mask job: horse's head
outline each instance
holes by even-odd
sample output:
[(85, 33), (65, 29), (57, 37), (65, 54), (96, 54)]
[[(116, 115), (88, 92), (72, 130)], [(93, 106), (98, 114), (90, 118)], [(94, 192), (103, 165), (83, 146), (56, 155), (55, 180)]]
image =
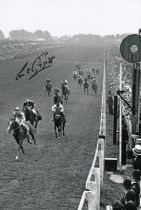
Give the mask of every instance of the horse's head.
[(22, 108), (24, 109), (22, 110), (25, 116), (25, 119), (28, 120), (29, 120), (30, 111), (28, 107), (24, 107), (26, 108)]
[(54, 120), (57, 121), (61, 119), (61, 114), (59, 110), (58, 109), (54, 115)]
[(9, 133), (13, 130), (13, 131), (17, 129), (19, 125), (18, 124), (15, 120), (11, 120), (9, 123), (7, 130), (8, 134)]

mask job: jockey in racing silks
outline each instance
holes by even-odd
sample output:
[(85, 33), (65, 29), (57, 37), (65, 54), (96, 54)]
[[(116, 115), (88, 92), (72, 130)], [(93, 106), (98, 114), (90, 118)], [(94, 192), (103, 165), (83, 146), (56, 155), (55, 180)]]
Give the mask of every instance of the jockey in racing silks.
[(75, 68), (73, 71), (73, 75), (77, 75), (77, 72)]
[[(55, 105), (52, 106), (53, 118), (54, 118), (54, 117), (57, 111), (58, 112), (59, 111), (62, 117), (65, 118), (64, 113), (64, 108), (62, 104), (58, 101)], [(54, 120), (54, 119), (53, 119), (53, 120)]]
[(36, 108), (36, 106), (34, 102), (32, 100), (26, 99), (23, 105), (23, 108), (28, 107), (26, 108), (31, 109), (36, 116), (38, 115)]
[(45, 84), (48, 85), (49, 84), (52, 88), (52, 84), (50, 79), (46, 79), (48, 80), (45, 80)]
[(23, 125), (22, 126), (26, 132), (27, 136), (29, 134), (29, 130), (28, 126), (24, 123), (25, 121), (25, 117), (23, 112), (21, 111), (20, 111), (19, 107), (15, 107), (13, 114), (13, 118), (12, 119), (16, 121), (19, 125)]
[(96, 84), (97, 86), (97, 82), (95, 77), (92, 77), (91, 84), (92, 85)]
[(62, 80), (61, 85), (61, 89), (63, 89), (63, 87), (67, 88), (67, 90), (69, 90), (68, 83), (68, 81), (66, 80)]

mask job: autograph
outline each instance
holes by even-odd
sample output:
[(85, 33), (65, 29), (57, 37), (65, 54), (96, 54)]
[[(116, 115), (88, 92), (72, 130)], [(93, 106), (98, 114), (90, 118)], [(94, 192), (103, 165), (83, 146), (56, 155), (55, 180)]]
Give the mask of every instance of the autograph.
[(40, 72), (47, 68), (51, 67), (53, 59), (56, 57), (54, 56), (48, 57), (48, 52), (44, 52), (46, 53), (41, 54), (33, 63), (30, 69), (28, 66), (28, 62), (25, 63), (25, 64), (19, 73), (17, 74), (16, 79), (17, 80), (24, 76), (25, 74), (25, 72), (29, 74), (32, 73), (32, 75), (28, 78), (29, 80), (39, 73)]

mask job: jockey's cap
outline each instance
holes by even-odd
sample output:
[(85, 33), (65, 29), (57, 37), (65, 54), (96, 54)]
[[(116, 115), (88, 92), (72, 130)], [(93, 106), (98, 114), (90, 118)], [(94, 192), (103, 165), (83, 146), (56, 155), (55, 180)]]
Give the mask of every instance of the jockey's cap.
[(15, 110), (16, 111), (20, 111), (20, 108), (19, 107), (15, 107), (14, 111)]
[(55, 90), (57, 92), (59, 92), (59, 88), (56, 87)]

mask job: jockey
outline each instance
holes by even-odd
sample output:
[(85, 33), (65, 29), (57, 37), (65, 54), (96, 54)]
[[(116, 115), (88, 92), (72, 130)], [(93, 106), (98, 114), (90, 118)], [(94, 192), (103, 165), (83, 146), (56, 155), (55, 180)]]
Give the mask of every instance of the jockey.
[(62, 80), (61, 85), (61, 89), (63, 89), (63, 87), (66, 87), (69, 91), (68, 82), (67, 80)]
[(76, 75), (77, 73), (76, 69), (73, 70), (73, 75)]
[(45, 80), (45, 84), (48, 85), (48, 84), (52, 86), (51, 81), (52, 80), (49, 79)]
[(97, 78), (93, 77), (92, 76), (91, 85), (97, 84), (96, 79)]
[(28, 136), (29, 132), (29, 129), (25, 123), (24, 124), (25, 118), (24, 113), (21, 111), (20, 111), (19, 107), (15, 107), (13, 114), (13, 118), (19, 125), (23, 125), (22, 126), (26, 132)]
[(81, 74), (80, 76), (79, 74), (78, 79), (83, 80), (83, 78)]
[(31, 100), (27, 99), (26, 99), (23, 105), (23, 110), (26, 106), (29, 110), (30, 108), (36, 116), (38, 116), (38, 112), (37, 112), (35, 103)]
[(55, 93), (60, 94), (60, 90), (57, 86), (54, 91), (54, 95)]
[(59, 111), (62, 117), (65, 118), (64, 114), (63, 111), (64, 113), (64, 108), (62, 104), (61, 104), (59, 100), (55, 105), (52, 106), (53, 118), (58, 110)]

